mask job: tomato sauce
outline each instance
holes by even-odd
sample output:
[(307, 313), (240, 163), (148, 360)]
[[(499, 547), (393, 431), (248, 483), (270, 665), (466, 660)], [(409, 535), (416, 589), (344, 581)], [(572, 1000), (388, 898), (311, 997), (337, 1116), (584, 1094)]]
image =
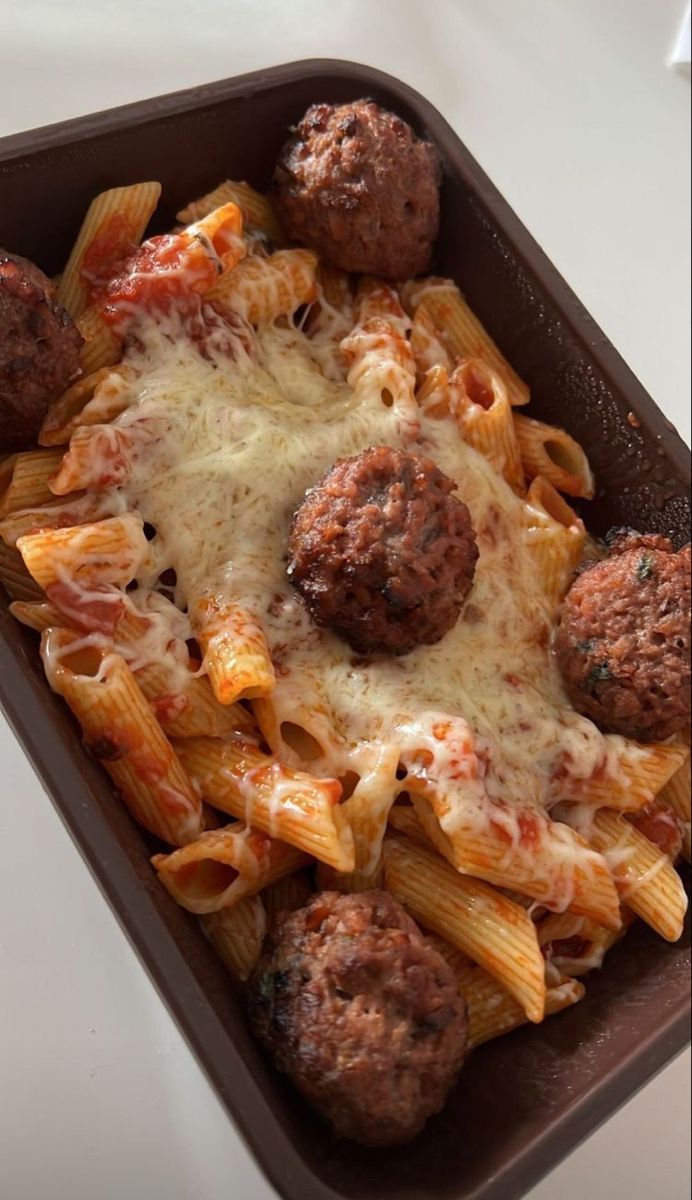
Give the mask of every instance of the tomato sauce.
[(116, 326), (123, 326), (136, 309), (167, 311), (173, 302), (176, 308), (184, 311), (186, 307), (198, 308), (200, 295), (209, 290), (217, 278), (219, 264), (198, 240), (182, 234), (165, 234), (148, 239), (125, 260), (121, 270), (102, 286), (98, 298), (104, 319)]
[(116, 212), (105, 218), (88, 247), (81, 264), (80, 273), (82, 280), (87, 284), (92, 302), (100, 295), (110, 279), (121, 272), (125, 263), (136, 250), (136, 231), (124, 213)]

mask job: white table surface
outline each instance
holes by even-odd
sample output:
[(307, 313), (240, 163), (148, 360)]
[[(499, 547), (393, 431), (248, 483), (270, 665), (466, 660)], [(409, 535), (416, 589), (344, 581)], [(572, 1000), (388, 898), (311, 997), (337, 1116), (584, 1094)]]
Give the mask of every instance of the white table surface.
[[(666, 68), (686, 0), (253, 0), (0, 0), (0, 135), (280, 62), (315, 56), (350, 58), (382, 68), (420, 89), (448, 118), (652, 394), (689, 442), (689, 71)], [(0, 1197), (4, 1200), (194, 1200), (268, 1200), (274, 1194), (250, 1157), (136, 959), (9, 730), (0, 717)], [(531, 1200), (600, 1200), (621, 1195), (631, 1200), (683, 1200), (690, 1188), (689, 1052), (679, 1058), (531, 1193)]]

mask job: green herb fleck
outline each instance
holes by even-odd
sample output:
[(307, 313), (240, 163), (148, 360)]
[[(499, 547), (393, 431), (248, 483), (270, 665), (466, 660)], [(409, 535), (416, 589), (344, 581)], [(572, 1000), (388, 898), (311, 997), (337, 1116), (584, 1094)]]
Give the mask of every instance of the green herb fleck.
[(274, 994), (274, 976), (272, 972), (267, 972), (260, 977), (258, 990), (261, 997), (265, 1002), (272, 1002)]
[(593, 687), (598, 683), (611, 679), (613, 677), (608, 663), (604, 661), (595, 665), (590, 672), (587, 678), (587, 683)]
[(643, 582), (652, 576), (654, 560), (652, 554), (646, 552), (642, 554), (636, 569), (636, 576), (639, 582)]

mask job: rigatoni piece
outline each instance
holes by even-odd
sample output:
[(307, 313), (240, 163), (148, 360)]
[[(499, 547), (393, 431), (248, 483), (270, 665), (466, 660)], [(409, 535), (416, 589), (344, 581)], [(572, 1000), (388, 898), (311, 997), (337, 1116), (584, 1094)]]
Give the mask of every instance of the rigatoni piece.
[(78, 319), (90, 303), (92, 283), (111, 277), (141, 239), (158, 202), (162, 186), (157, 182), (144, 182), (105, 191), (96, 196), (90, 205), (60, 280), (57, 293), (57, 300), (66, 307), (74, 319)]
[(120, 655), (104, 652), (85, 638), (63, 629), (49, 629), (42, 636), (41, 653), (49, 685), (64, 698), (81, 725), (86, 745), (108, 772), (133, 818), (162, 840), (179, 847), (196, 838), (201, 830), (202, 802), (157, 722), (130, 669)]
[(246, 982), (259, 959), (267, 926), (267, 918), (262, 898), (258, 895), (246, 896), (231, 908), (224, 908), (200, 917), (200, 923), (220, 957), (234, 978), (241, 982)]
[(42, 505), (54, 498), (47, 482), (56, 474), (62, 459), (62, 452), (53, 450), (37, 450), (24, 452), (12, 455), (0, 464), (0, 518), (19, 510)]
[(530, 391), (506, 359), (474, 313), (457, 287), (451, 280), (432, 277), (428, 279), (411, 281), (404, 289), (405, 301), (415, 316), (421, 309), (426, 312), (441, 335), (453, 358), (481, 358), (495, 371), (499, 374), (506, 386), (512, 407), (528, 404)]
[(306, 855), (292, 847), (271, 839), (239, 822), (218, 830), (209, 830), (195, 840), (174, 853), (156, 855), (151, 859), (161, 882), (180, 906), (195, 914), (204, 914), (231, 907), (248, 895), (254, 895), (274, 881), (303, 867), (309, 861)]
[(30, 574), (44, 590), (67, 579), (84, 585), (111, 584), (125, 585), (133, 579), (146, 554), (147, 546), (141, 515), (133, 513), (88, 524), (49, 530), (20, 538), (17, 547)]
[(603, 809), (595, 815), (591, 839), (592, 845), (606, 858), (622, 901), (667, 941), (677, 941), (681, 935), (688, 902), (682, 882), (667, 856), (619, 813)]
[(266, 258), (251, 256), (223, 276), (208, 294), (209, 299), (238, 314), (253, 326), (272, 322), (281, 315), (290, 315), (300, 306), (312, 301), (316, 294), (315, 272), (318, 260), (310, 250), (280, 250)]
[(255, 742), (233, 738), (222, 739), (188, 738), (176, 744), (178, 754), (188, 773), (197, 780), (204, 796), (213, 806), (243, 820), (273, 837), (296, 846), (340, 871), (351, 871), (354, 867), (353, 834), (339, 802), (342, 787), (336, 779), (319, 779), (285, 765), (272, 756), (262, 753)]
[(559, 491), (574, 497), (592, 498), (594, 493), (594, 479), (585, 453), (581, 445), (564, 430), (517, 413), (514, 420), (524, 471), (529, 480), (541, 475)]
[(545, 999), (544, 964), (533, 923), (525, 910), (484, 883), (461, 875), (435, 854), (397, 835), (388, 835), (383, 846), (386, 886), (421, 924), (460, 949), (484, 967), (510, 991), (532, 1022), (543, 1020)]

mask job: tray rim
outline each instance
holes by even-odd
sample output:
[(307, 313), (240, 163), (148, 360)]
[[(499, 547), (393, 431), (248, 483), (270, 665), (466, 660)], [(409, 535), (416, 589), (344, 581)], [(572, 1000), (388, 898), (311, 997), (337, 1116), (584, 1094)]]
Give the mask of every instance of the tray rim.
[[(84, 788), (84, 770), (65, 742), (57, 740), (49, 713), (34, 704), (45, 692), (45, 681), (34, 676), (4, 636), (3, 626), (12, 619), (6, 610), (0, 611), (0, 705), (13, 731), (114, 914), (229, 1115), (277, 1192), (288, 1200), (343, 1200), (343, 1196), (311, 1171), (276, 1118), (223, 1025), (208, 1002), (165, 922), (153, 908), (149, 914), (129, 909), (128, 894), (141, 887), (132, 862), (97, 808), (64, 811), (58, 796), (70, 787)], [(247, 98), (285, 83), (323, 74), (396, 91), (424, 121), (447, 131), (461, 157), (463, 174), (473, 183), (527, 271), (553, 298), (572, 334), (618, 390), (626, 393), (633, 410), (652, 432), (665, 437), (667, 453), (681, 483), (690, 483), (690, 456), (686, 444), (509, 205), (441, 113), (421, 93), (393, 75), (348, 59), (310, 58), (284, 63), (8, 135), (0, 139), (0, 185), (3, 164), (48, 150), (75, 145), (106, 132), (121, 132), (240, 96)], [(541, 1179), (683, 1050), (690, 1039), (690, 997), (685, 1004), (669, 1012), (626, 1062), (612, 1067), (546, 1128), (527, 1141), (498, 1172), (472, 1190), (459, 1191), (459, 1200), (506, 1200), (510, 1181), (516, 1196)], [(237, 1086), (230, 1096), (210, 1048), (215, 1041), (233, 1054)], [(182, 995), (167, 985), (172, 972), (187, 979)]]

